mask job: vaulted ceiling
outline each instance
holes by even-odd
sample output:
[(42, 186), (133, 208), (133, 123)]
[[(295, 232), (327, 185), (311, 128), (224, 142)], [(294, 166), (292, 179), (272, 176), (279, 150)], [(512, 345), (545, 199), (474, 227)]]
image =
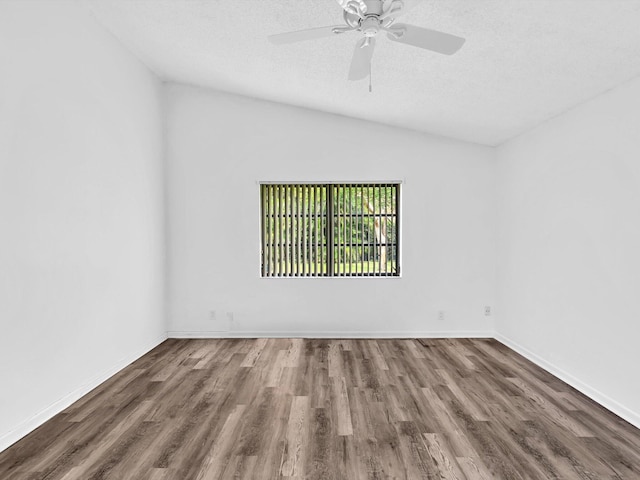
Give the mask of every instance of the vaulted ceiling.
[(403, 17), (401, 21), (465, 37), (468, 41), (456, 55), (445, 56), (389, 41), (379, 35), (372, 68), (373, 93), (368, 91), (368, 80), (347, 82), (347, 72), (359, 34), (351, 33), (283, 46), (272, 45), (266, 38), (270, 34), (343, 23), (342, 10), (335, 0), (83, 0), (100, 22), (164, 80), (183, 83), (364, 119), (487, 145), (497, 145), (577, 105), (640, 74), (640, 0), (422, 0)]

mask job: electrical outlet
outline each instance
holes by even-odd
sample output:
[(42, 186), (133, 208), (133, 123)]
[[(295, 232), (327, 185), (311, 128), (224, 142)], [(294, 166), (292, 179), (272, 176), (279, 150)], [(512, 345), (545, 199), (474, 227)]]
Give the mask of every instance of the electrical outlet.
[(225, 322), (224, 312), (220, 311), (212, 310), (208, 312), (209, 325), (208, 330), (212, 332), (228, 332), (229, 328), (228, 322)]
[(484, 309), (484, 315), (487, 316), (491, 316), (491, 307), (489, 306), (485, 306)]
[(233, 329), (234, 320), (234, 316), (233, 312), (226, 312), (226, 313), (228, 324), (229, 331)]
[(445, 319), (445, 311), (441, 310), (439, 311), (438, 312), (438, 320), (440, 321), (444, 321)]

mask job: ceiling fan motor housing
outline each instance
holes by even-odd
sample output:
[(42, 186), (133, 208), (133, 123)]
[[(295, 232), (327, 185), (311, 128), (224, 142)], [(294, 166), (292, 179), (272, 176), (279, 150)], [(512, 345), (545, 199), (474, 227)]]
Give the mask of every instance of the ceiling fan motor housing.
[(366, 15), (381, 15), (383, 12), (383, 0), (362, 0), (366, 7)]

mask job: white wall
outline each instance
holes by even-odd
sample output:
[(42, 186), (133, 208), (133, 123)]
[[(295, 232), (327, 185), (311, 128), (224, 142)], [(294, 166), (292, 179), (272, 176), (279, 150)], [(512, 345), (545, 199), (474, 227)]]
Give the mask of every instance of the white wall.
[(47, 1), (14, 2), (0, 1), (0, 451), (91, 387), (159, 342), (166, 335), (163, 317), (163, 195), (161, 101), (159, 82), (75, 2)]
[[(484, 317), (484, 306), (493, 304), (495, 283), (494, 152), (489, 148), (445, 140), (356, 120), (182, 86), (172, 86), (167, 89), (168, 134), (167, 147), (169, 202), (168, 209), (169, 335), (215, 335), (214, 330), (226, 329), (226, 312), (233, 312), (235, 321), (230, 335), (266, 334), (271, 335), (490, 335), (493, 328), (491, 318)], [(259, 181), (388, 180), (407, 180), (403, 187), (402, 240), (403, 278), (365, 279), (345, 278), (265, 279), (259, 278)], [(437, 310), (445, 310), (445, 321), (437, 321)], [(208, 315), (214, 309), (218, 318), (213, 322)]]
[(640, 79), (636, 79), (546, 123), (533, 131), (507, 143), (498, 150), (499, 219), (498, 302), (500, 309), (496, 324), (499, 336), (575, 386), (640, 427), (640, 165)]

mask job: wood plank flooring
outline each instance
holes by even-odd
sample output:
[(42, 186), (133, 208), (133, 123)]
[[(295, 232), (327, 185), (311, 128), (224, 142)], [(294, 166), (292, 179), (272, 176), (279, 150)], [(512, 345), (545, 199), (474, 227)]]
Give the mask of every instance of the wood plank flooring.
[(17, 443), (0, 454), (0, 479), (82, 479), (189, 480), (251, 478), (256, 479), (590, 479), (595, 480), (640, 479), (640, 431), (498, 342), (484, 339), (374, 340), (228, 339), (220, 340), (168, 340)]

